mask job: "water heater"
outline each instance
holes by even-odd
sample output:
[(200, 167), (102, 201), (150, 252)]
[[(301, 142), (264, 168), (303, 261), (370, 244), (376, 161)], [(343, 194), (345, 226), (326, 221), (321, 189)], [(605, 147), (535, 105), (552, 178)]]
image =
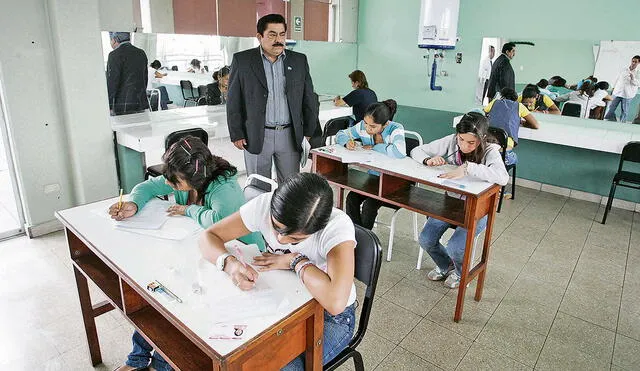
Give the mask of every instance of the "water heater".
[(418, 36), (418, 45), (420, 48), (433, 49), (454, 49), (457, 41), (457, 30), (459, 10), (459, 0), (422, 0)]

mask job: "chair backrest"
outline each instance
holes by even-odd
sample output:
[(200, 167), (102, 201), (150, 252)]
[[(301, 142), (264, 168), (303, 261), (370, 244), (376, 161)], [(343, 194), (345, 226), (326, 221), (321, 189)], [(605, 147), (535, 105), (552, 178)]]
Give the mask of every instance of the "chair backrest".
[(491, 138), (493, 138), (501, 148), (501, 156), (504, 162), (505, 160), (506, 152), (508, 144), (508, 137), (507, 133), (503, 129), (491, 126), (488, 129), (488, 133), (490, 137), (488, 142), (492, 142)]
[[(266, 192), (275, 190), (278, 186), (277, 182), (273, 180), (258, 174), (250, 174), (247, 178), (243, 189), (243, 193), (246, 201), (248, 201)], [(270, 190), (267, 190), (262, 187), (257, 186), (260, 183), (264, 183), (270, 185)]]
[(168, 135), (165, 139), (165, 151), (169, 149), (173, 144), (188, 136), (193, 136), (197, 137), (206, 145), (208, 145), (208, 134), (204, 129), (200, 128), (189, 128), (191, 129), (186, 129), (173, 132)]
[(355, 224), (355, 236), (357, 244), (355, 250), (355, 278), (364, 284), (366, 288), (357, 330), (349, 345), (350, 347), (355, 348), (362, 340), (365, 334), (368, 324), (372, 307), (382, 260), (382, 250), (380, 242), (378, 238), (372, 231)]
[(180, 80), (180, 84), (182, 95), (184, 99), (189, 98), (193, 98), (195, 97), (192, 83), (188, 80)]
[(199, 85), (197, 88), (199, 98), (200, 97), (206, 97), (207, 93), (207, 86), (205, 85)]
[(174, 71), (178, 71), (178, 66), (175, 66), (175, 65), (171, 67), (171, 70)]
[(334, 136), (341, 130), (347, 129), (351, 120), (350, 116), (344, 116), (342, 117), (334, 118), (327, 121), (324, 127), (322, 138), (322, 143), (326, 144), (326, 139)]
[(565, 102), (562, 108), (562, 110), (561, 114), (567, 116), (577, 117), (581, 117), (582, 107), (582, 105), (578, 103), (572, 102)]
[(207, 99), (206, 96), (202, 96), (198, 98), (197, 103), (198, 106), (207, 105), (208, 105)]
[(148, 90), (149, 95), (149, 106), (151, 111), (158, 111), (159, 107), (160, 95), (160, 91), (157, 89), (150, 89), (152, 90)]
[[(420, 134), (414, 131), (409, 131), (405, 130), (405, 134), (406, 154), (408, 156), (410, 156), (411, 151), (415, 148), (423, 144), (423, 139)], [(411, 137), (407, 137), (408, 134)]]
[(623, 162), (626, 161), (640, 163), (640, 141), (633, 141), (629, 142), (624, 146), (621, 154), (618, 172), (622, 171), (623, 166)]
[(207, 65), (204, 65), (203, 67), (206, 72), (209, 72), (209, 69)]

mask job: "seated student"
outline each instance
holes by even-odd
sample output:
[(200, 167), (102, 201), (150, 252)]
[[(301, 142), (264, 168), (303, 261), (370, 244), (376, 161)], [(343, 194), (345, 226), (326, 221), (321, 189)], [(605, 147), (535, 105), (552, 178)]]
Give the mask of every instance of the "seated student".
[[(452, 179), (458, 179), (468, 175), (493, 183), (501, 185), (507, 184), (509, 177), (503, 162), (498, 145), (486, 142), (488, 126), (488, 120), (481, 113), (469, 112), (463, 116), (461, 120), (456, 126), (456, 133), (415, 148), (411, 152), (410, 157), (427, 166), (440, 166), (448, 163), (459, 166), (454, 170), (440, 175), (441, 178)], [(436, 281), (446, 279), (444, 285), (450, 288), (458, 288), (465, 249), (467, 230), (461, 227), (456, 228), (452, 236), (449, 240), (446, 248), (439, 242), (444, 232), (453, 225), (430, 217), (425, 224), (419, 238), (419, 244), (431, 257), (436, 264), (436, 268), (429, 272), (427, 276), (429, 280)], [(487, 216), (478, 221), (475, 233), (476, 236), (486, 228)]]
[(508, 137), (507, 151), (505, 155), (505, 160), (507, 165), (516, 164), (518, 160), (513, 148), (517, 145), (519, 128), (521, 124), (532, 129), (538, 129), (539, 127), (537, 120), (523, 104), (517, 102), (517, 93), (512, 88), (503, 88), (500, 92), (501, 98), (490, 102), (484, 109), (491, 123), (491, 125), (502, 129), (507, 133)]
[(581, 85), (580, 89), (559, 96), (556, 100), (558, 102), (567, 102), (576, 103), (581, 105), (581, 113), (580, 117), (585, 117), (585, 110), (589, 109), (590, 102), (594, 94), (594, 87), (596, 86), (589, 81), (584, 81)]
[(549, 79), (549, 86), (547, 86), (547, 90), (548, 90), (559, 95), (565, 94), (572, 91), (566, 86), (567, 82), (566, 79), (563, 78), (559, 76), (553, 76), (553, 77)]
[(577, 90), (581, 88), (582, 84), (586, 81), (590, 82), (592, 85), (597, 83), (598, 81), (598, 79), (592, 75), (591, 75), (587, 77), (583, 79), (582, 79), (575, 84), (568, 87), (573, 90)]
[(522, 94), (518, 98), (518, 102), (523, 104), (529, 111), (534, 112), (534, 111), (539, 112), (560, 115), (561, 112), (551, 98), (546, 95), (540, 93), (540, 89), (536, 86), (538, 85), (528, 84), (523, 90)]
[[(237, 169), (224, 159), (212, 155), (206, 145), (198, 138), (190, 136), (171, 146), (163, 156), (163, 161), (166, 167), (164, 175), (150, 179), (135, 186), (129, 196), (130, 201), (124, 202), (120, 208), (116, 202), (109, 209), (109, 213), (113, 219), (122, 220), (134, 215), (150, 200), (156, 196), (173, 194), (177, 204), (169, 207), (167, 211), (170, 215), (185, 215), (193, 219), (203, 228), (207, 228), (229, 215), (237, 211), (244, 202), (243, 192), (237, 181)], [(150, 366), (158, 370), (171, 370), (171, 368), (158, 352), (151, 353), (153, 349), (139, 333), (134, 332), (132, 339), (133, 349), (124, 365), (116, 370), (121, 371), (130, 371)], [(244, 233), (239, 239), (249, 244), (253, 243), (265, 247), (259, 234)]]
[(606, 107), (608, 102), (612, 101), (613, 97), (608, 94), (609, 85), (607, 81), (599, 81), (595, 86), (593, 95), (589, 101), (589, 118), (602, 119), (604, 116), (604, 111)]
[(337, 96), (334, 100), (334, 104), (337, 106), (348, 106), (353, 107), (353, 114), (355, 117), (355, 123), (362, 121), (364, 117), (365, 111), (369, 105), (377, 102), (377, 97), (375, 92), (369, 88), (365, 74), (359, 70), (355, 70), (347, 76), (350, 78), (352, 87), (354, 90), (344, 97)]
[(189, 67), (187, 70), (187, 72), (194, 73), (206, 73), (206, 71), (205, 69), (201, 67), (201, 61), (200, 61), (197, 59), (192, 59)]
[(153, 82), (157, 82), (162, 78), (168, 74), (160, 72), (161, 64), (158, 60), (154, 60), (148, 68), (148, 79), (147, 90), (156, 89), (160, 91), (160, 97), (159, 102), (162, 110), (168, 110), (168, 104), (173, 102), (170, 101), (166, 87), (161, 85), (154, 88)]
[[(344, 146), (350, 150), (356, 150), (355, 140), (362, 140), (362, 148), (366, 150), (373, 150), (394, 158), (404, 158), (406, 154), (406, 146), (403, 126), (398, 123), (391, 121), (395, 113), (397, 105), (393, 99), (371, 104), (365, 112), (363, 120), (350, 128), (338, 132), (336, 136), (336, 143)], [(354, 223), (368, 229), (372, 229), (380, 207), (384, 205), (384, 202), (351, 191), (346, 198), (346, 212)], [(379, 174), (370, 171), (374, 176)]]
[[(310, 173), (298, 173), (289, 178), (272, 193), (266, 193), (249, 201), (237, 212), (210, 227), (201, 237), (200, 246), (203, 257), (228, 274), (235, 285), (244, 290), (251, 290), (260, 276), (250, 265), (244, 265), (226, 251), (224, 243), (253, 231), (261, 232), (267, 244), (267, 252), (254, 259), (253, 264), (259, 267), (258, 271), (279, 270), (290, 270), (295, 272), (314, 298), (324, 307), (323, 364), (329, 362), (347, 346), (353, 335), (355, 324), (356, 293), (354, 283), (354, 261), (355, 233), (354, 226), (344, 212), (333, 207), (333, 192), (327, 181), (319, 175)], [(304, 370), (304, 354), (283, 367), (283, 370)]]
[(207, 93), (206, 97), (207, 101), (207, 105), (217, 105), (221, 104), (226, 103), (226, 99), (228, 90), (228, 85), (230, 69), (228, 66), (224, 66), (219, 70), (214, 72), (213, 77), (215, 81), (211, 84), (207, 84)]
[(553, 100), (554, 99), (558, 96), (556, 92), (555, 94), (546, 88), (550, 85), (549, 84), (548, 80), (544, 79), (540, 79), (538, 83), (536, 85), (539, 89), (540, 94), (543, 94), (547, 96)]

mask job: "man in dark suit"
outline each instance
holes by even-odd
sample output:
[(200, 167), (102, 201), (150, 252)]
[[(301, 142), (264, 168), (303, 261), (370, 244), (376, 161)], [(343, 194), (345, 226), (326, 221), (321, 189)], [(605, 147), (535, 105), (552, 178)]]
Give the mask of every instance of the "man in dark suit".
[(110, 32), (110, 40), (113, 51), (109, 53), (107, 64), (107, 82), (109, 105), (112, 115), (119, 115), (141, 112), (148, 107), (146, 91), (148, 79), (147, 63), (148, 61), (144, 51), (130, 44), (130, 34), (127, 32)]
[(515, 90), (515, 74), (510, 62), (516, 54), (516, 45), (510, 42), (504, 44), (502, 48), (502, 54), (494, 61), (492, 66), (487, 95), (490, 101), (495, 97), (496, 93), (505, 88), (510, 88)]
[(302, 139), (311, 137), (316, 129), (318, 114), (317, 101), (314, 96), (313, 87), (306, 56), (289, 50), (285, 52), (286, 25), (284, 17), (278, 14), (270, 14), (260, 18), (257, 24), (257, 37), (260, 43), (259, 47), (234, 54), (232, 63), (227, 100), (227, 119), (231, 140), (238, 149), (243, 150), (248, 175), (256, 173), (271, 179), (272, 160), (275, 164), (278, 182), (282, 182), (290, 175), (299, 172)]

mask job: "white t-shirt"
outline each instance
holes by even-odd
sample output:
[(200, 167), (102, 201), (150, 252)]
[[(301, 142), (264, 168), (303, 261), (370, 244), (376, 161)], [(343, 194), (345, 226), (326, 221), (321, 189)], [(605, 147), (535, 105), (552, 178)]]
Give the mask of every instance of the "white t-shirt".
[[(244, 224), (251, 232), (260, 232), (266, 241), (267, 251), (274, 253), (282, 253), (299, 252), (305, 255), (320, 269), (327, 273), (327, 255), (332, 248), (345, 241), (355, 241), (355, 229), (351, 220), (343, 211), (334, 207), (328, 223), (325, 228), (311, 235), (306, 239), (296, 244), (279, 244), (271, 221), (270, 208), (271, 200), (273, 193), (265, 193), (253, 199), (242, 206), (239, 211)], [(353, 283), (347, 305), (353, 304), (356, 299), (355, 285)]]
[(148, 67), (148, 79), (147, 90), (149, 90), (153, 89), (153, 82), (157, 81), (156, 80), (155, 75), (156, 70), (154, 68)]
[(639, 67), (632, 71), (627, 67), (620, 72), (614, 86), (612, 95), (620, 97), (627, 99), (635, 98), (637, 92), (640, 85)]
[(589, 103), (589, 108), (590, 110), (594, 108), (599, 106), (604, 107), (606, 106), (606, 102), (603, 99), (608, 96), (608, 92), (607, 91), (602, 89), (597, 89), (599, 90), (595, 91), (593, 97), (590, 98)]

